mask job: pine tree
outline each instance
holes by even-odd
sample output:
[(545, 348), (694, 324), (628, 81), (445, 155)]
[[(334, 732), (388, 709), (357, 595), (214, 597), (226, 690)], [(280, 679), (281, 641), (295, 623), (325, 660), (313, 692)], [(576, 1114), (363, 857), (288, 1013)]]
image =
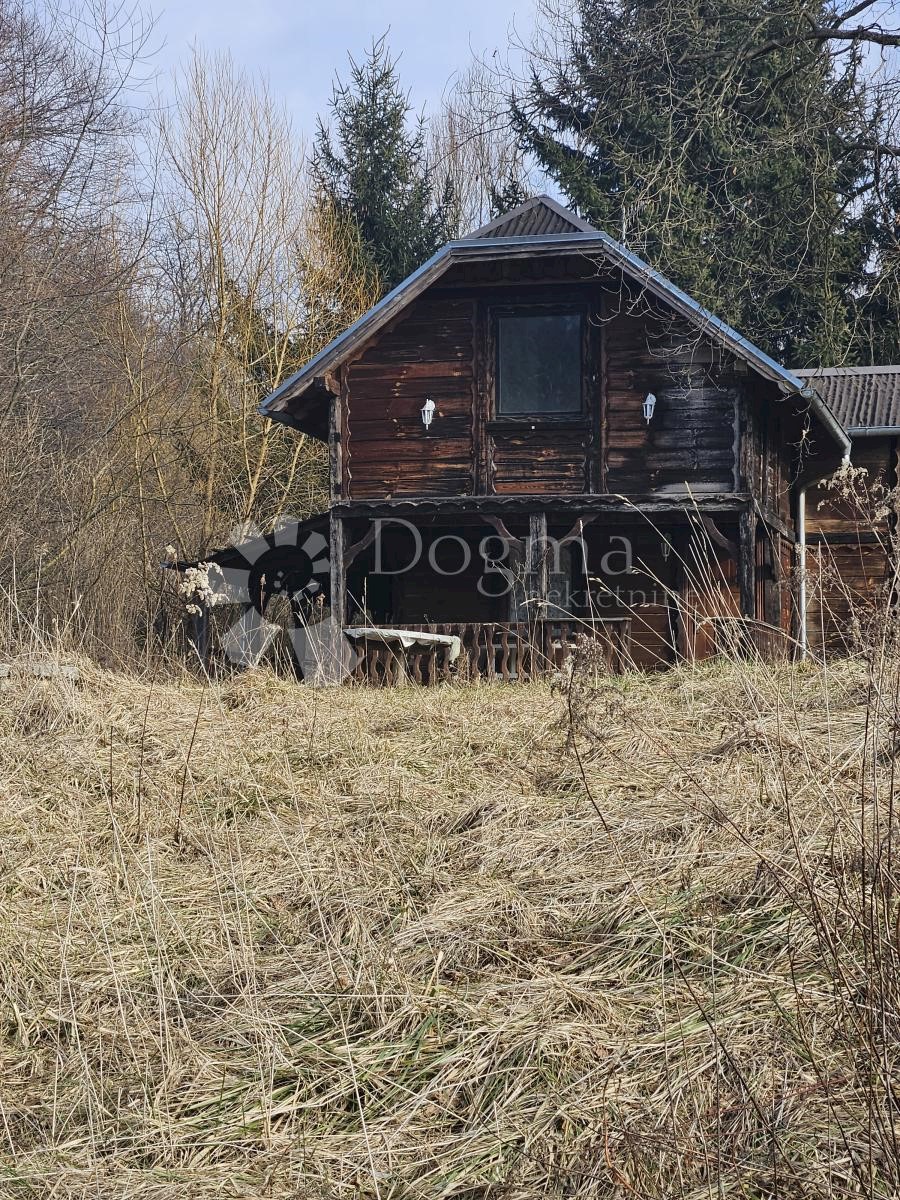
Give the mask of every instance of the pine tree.
[(513, 119), (523, 143), (585, 217), (623, 240), (719, 315), (782, 360), (797, 365), (841, 361), (854, 339), (854, 297), (862, 282), (870, 241), (857, 212), (868, 168), (859, 146), (871, 138), (861, 71), (862, 51), (851, 42), (836, 56), (826, 39), (804, 36), (834, 17), (826, 4), (814, 0), (577, 0), (579, 22), (568, 31), (558, 62), (549, 71), (536, 65), (524, 91), (513, 102)]
[(349, 222), (357, 230), (365, 250), (378, 273), (383, 291), (389, 290), (419, 266), (453, 235), (450, 227), (451, 197), (436, 192), (425, 149), (425, 125), (421, 118), (410, 127), (411, 104), (401, 88), (396, 64), (383, 38), (375, 42), (362, 63), (351, 60), (350, 84), (335, 84), (331, 104), (332, 128), (319, 121), (312, 159), (313, 175), (324, 199), (331, 204), (339, 219)]

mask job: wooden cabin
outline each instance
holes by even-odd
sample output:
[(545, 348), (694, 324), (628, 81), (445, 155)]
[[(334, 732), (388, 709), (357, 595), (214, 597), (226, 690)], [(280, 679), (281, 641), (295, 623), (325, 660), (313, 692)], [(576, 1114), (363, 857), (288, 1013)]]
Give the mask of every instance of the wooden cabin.
[(621, 245), (548, 197), (538, 197), (441, 250), (265, 400), (263, 414), (328, 444), (331, 480), (329, 596), (332, 614), (346, 627), (459, 635), (472, 670), (520, 679), (530, 673), (525, 645), (555, 659), (581, 629), (595, 633), (617, 661), (647, 669), (713, 653), (727, 636), (749, 639), (766, 651), (792, 652), (801, 626), (794, 583), (800, 491), (837, 469), (850, 448), (846, 434), (815, 387), (777, 363)]
[(808, 490), (805, 507), (806, 554), (808, 585), (808, 632), (810, 649), (817, 654), (853, 651), (865, 640), (866, 617), (878, 611), (886, 589), (894, 586), (896, 565), (893, 550), (895, 518), (881, 502), (898, 484), (898, 447), (900, 443), (900, 366), (825, 368), (795, 373), (813, 385), (844, 427), (851, 440), (851, 465), (866, 472), (857, 480), (850, 476), (843, 485), (824, 481)]

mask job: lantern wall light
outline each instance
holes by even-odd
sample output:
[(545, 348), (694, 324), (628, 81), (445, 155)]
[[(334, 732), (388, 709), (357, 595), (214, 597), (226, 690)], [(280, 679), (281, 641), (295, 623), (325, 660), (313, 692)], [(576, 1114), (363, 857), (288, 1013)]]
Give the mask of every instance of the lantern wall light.
[(430, 397), (426, 399), (421, 411), (422, 422), (426, 430), (430, 428), (435, 412), (435, 403)]
[(642, 410), (645, 419), (648, 425), (654, 414), (657, 401), (656, 397), (652, 392), (647, 394), (643, 402)]

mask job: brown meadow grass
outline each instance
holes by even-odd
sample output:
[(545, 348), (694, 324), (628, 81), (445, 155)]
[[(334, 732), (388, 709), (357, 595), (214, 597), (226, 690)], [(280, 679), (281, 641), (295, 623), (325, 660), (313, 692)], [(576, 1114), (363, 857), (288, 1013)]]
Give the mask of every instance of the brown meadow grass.
[(825, 666), (712, 663), (653, 676), (582, 677), (566, 685), (310, 690), (261, 672), (218, 683), (138, 679), (80, 662), (80, 683), (13, 672), (0, 704), (0, 1194), (12, 1197), (540, 1197), (897, 1196), (898, 903), (893, 795), (898, 723), (896, 661)]

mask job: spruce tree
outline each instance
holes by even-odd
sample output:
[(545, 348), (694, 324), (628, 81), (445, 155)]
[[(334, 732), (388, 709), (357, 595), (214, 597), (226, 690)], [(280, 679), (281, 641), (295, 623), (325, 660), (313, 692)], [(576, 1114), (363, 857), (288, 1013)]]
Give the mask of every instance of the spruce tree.
[(524, 90), (513, 100), (513, 120), (524, 145), (585, 217), (627, 243), (702, 302), (781, 360), (796, 366), (842, 360), (854, 338), (854, 296), (861, 286), (871, 239), (860, 218), (858, 197), (864, 192), (867, 166), (860, 146), (871, 140), (861, 69), (862, 51), (851, 42), (835, 55), (826, 39), (805, 36), (834, 17), (827, 5), (814, 0), (577, 0), (578, 21), (568, 29), (558, 61), (550, 69), (536, 64)]
[(383, 38), (375, 42), (361, 64), (352, 60), (349, 84), (336, 83), (331, 103), (331, 127), (319, 120), (312, 159), (313, 175), (324, 200), (331, 204), (340, 219), (351, 223), (378, 274), (382, 290), (387, 291), (406, 277), (453, 235), (450, 227), (451, 197), (437, 194), (426, 153), (424, 121), (412, 121), (410, 100), (401, 88), (396, 64)]

